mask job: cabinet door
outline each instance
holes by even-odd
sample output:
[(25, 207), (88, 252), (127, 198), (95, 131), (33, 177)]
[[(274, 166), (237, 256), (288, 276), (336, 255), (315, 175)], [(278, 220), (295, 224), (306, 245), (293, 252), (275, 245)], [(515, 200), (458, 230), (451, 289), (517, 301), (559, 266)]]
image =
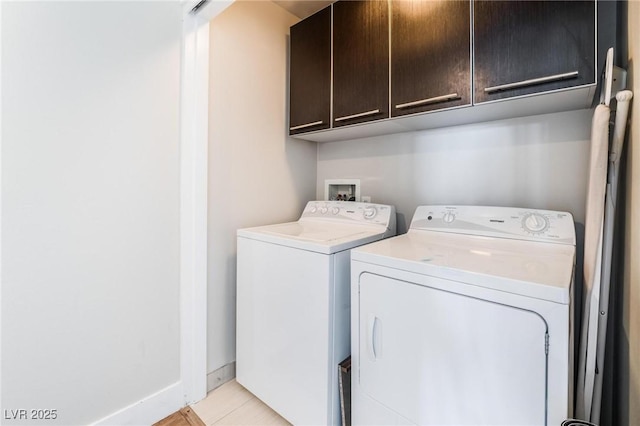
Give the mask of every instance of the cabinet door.
[(474, 6), (474, 99), (475, 103), (595, 83), (594, 61), (595, 57), (595, 1), (475, 1)]
[(397, 116), (462, 105), (471, 104), (471, 82), (470, 1), (426, 0), (404, 1), (391, 1), (391, 116)]
[(330, 128), (331, 51), (331, 7), (328, 7), (291, 27), (290, 38), (290, 134), (294, 134)]
[(333, 126), (337, 127), (385, 118), (389, 118), (389, 44), (388, 1), (337, 1), (333, 7)]

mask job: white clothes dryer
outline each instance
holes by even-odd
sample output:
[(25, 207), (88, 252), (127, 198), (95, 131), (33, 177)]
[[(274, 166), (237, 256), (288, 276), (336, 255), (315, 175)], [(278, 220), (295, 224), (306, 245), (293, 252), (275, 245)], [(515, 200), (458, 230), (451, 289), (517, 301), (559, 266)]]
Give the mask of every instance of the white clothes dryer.
[(408, 424), (434, 425), (558, 425), (572, 414), (573, 376), (572, 288), (575, 262), (575, 233), (571, 213), (513, 208), (456, 206), (421, 206), (416, 211), (408, 233), (352, 250), (351, 284), (352, 364), (352, 419), (354, 425)]
[(291, 423), (302, 425), (340, 425), (338, 364), (349, 355), (350, 331), (350, 248), (395, 235), (396, 229), (395, 207), (386, 205), (353, 202), (315, 201), (308, 203), (299, 220), (295, 222), (238, 230), (237, 287), (237, 381)]

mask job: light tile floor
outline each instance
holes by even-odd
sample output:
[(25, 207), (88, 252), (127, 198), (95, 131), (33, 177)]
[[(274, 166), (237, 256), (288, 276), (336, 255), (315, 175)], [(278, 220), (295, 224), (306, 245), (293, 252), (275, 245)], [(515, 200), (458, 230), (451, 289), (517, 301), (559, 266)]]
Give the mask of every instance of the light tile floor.
[(209, 393), (206, 398), (192, 406), (193, 410), (202, 420), (207, 426), (218, 425), (240, 426), (261, 425), (290, 425), (285, 419), (280, 416), (252, 394), (239, 384), (234, 379)]

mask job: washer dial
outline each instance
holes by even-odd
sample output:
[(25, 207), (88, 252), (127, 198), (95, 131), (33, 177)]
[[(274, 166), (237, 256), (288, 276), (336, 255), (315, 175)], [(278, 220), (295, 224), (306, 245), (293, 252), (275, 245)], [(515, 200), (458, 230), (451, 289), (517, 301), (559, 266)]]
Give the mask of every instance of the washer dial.
[(363, 214), (365, 219), (373, 219), (377, 214), (377, 212), (376, 208), (371, 206), (372, 207), (366, 207), (364, 210)]
[(529, 213), (524, 216), (522, 221), (522, 225), (525, 231), (534, 234), (540, 234), (546, 231), (549, 227), (549, 219), (541, 214), (535, 213)]
[(443, 221), (448, 224), (452, 223), (455, 220), (456, 216), (454, 212), (448, 211), (444, 213), (443, 217)]

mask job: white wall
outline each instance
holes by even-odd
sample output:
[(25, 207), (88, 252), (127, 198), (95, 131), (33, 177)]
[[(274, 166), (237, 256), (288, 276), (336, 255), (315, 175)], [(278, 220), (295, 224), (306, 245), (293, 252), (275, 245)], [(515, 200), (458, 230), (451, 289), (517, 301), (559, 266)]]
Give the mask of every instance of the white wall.
[(289, 27), (300, 20), (271, 2), (257, 1), (237, 1), (211, 22), (210, 85), (209, 201), (208, 342), (208, 369), (211, 373), (235, 360), (236, 232), (238, 228), (295, 220), (299, 215), (305, 203), (315, 197), (316, 167), (316, 144), (287, 137), (287, 56)]
[(417, 205), (426, 204), (457, 204), (513, 206), (570, 211), (577, 221), (583, 223), (589, 146), (591, 110), (569, 112), (529, 117), (347, 141), (319, 144), (318, 164), (317, 197), (324, 197), (324, 180), (330, 178), (361, 178), (361, 195), (371, 195), (373, 202), (394, 204), (399, 212), (398, 232), (405, 232)]
[(622, 317), (624, 342), (621, 352), (621, 377), (617, 383), (620, 388), (619, 406), (614, 407), (619, 410), (623, 425), (640, 425), (640, 261), (639, 257), (640, 249), (640, 1), (628, 1), (628, 26), (629, 84), (629, 88), (634, 91), (634, 97), (632, 101), (630, 135), (628, 142), (626, 204), (625, 262)]
[(7, 424), (89, 424), (179, 381), (179, 100), (181, 14), (178, 2), (46, 2), (3, 2), (2, 7), (2, 304), (2, 409), (57, 409), (57, 421), (3, 421)]

